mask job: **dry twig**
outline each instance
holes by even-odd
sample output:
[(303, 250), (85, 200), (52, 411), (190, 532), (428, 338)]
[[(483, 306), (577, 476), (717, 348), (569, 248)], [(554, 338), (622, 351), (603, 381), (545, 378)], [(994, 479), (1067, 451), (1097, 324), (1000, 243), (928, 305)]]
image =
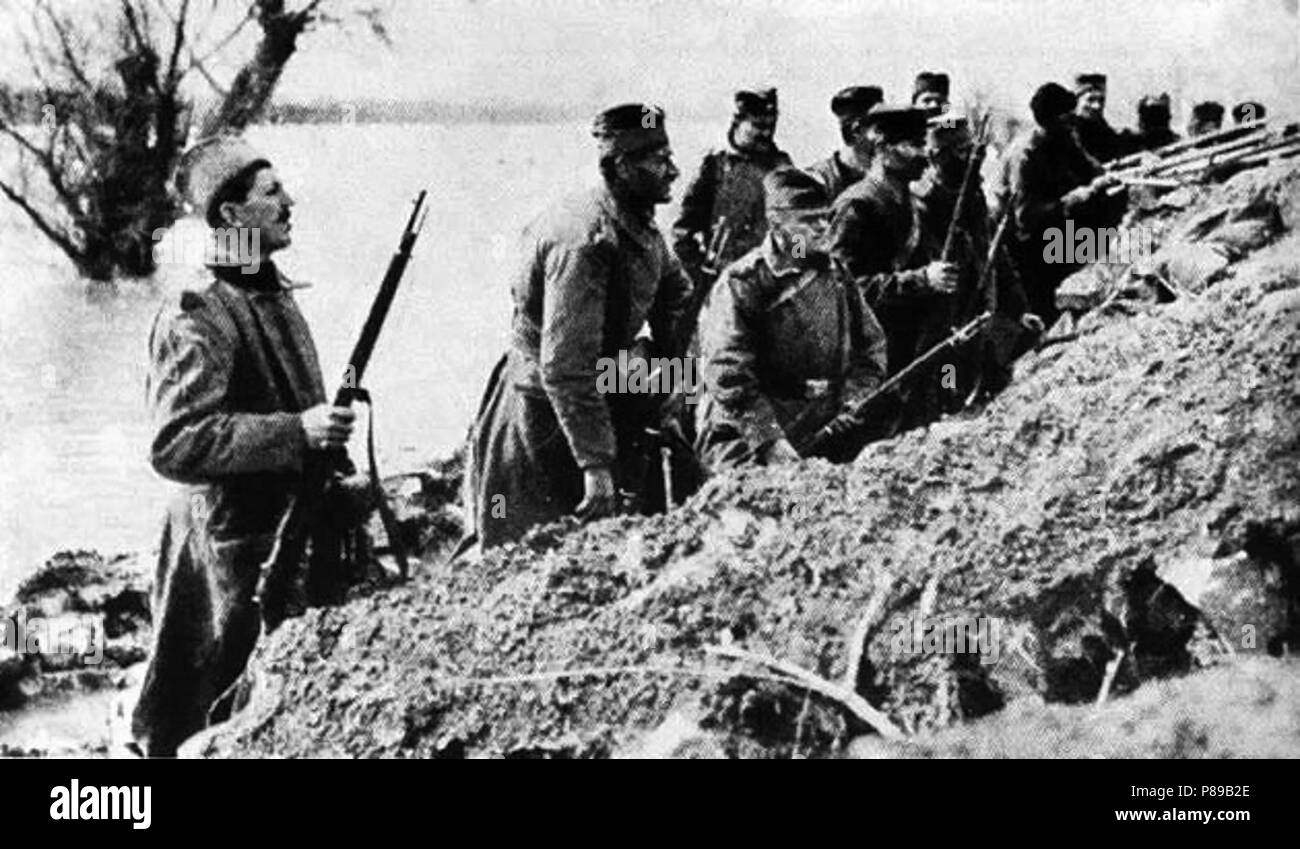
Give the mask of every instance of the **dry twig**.
[(1118, 669), (1125, 656), (1125, 652), (1121, 649), (1117, 654), (1107, 665), (1102, 684), (1096, 699), (1095, 706), (1100, 707), (1106, 700), (1108, 696)]
[(854, 691), (824, 679), (794, 664), (766, 655), (759, 654), (732, 647), (714, 646), (705, 648), (706, 653), (766, 667), (788, 677), (787, 683), (796, 684), (838, 703), (859, 719), (872, 727), (883, 737), (890, 740), (902, 740), (906, 736), (886, 716)]

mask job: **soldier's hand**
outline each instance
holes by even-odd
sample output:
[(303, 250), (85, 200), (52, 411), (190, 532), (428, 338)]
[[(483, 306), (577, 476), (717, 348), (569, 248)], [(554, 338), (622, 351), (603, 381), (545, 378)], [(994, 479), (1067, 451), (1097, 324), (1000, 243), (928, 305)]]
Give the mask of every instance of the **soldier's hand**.
[(1042, 334), (1046, 328), (1043, 319), (1037, 315), (1032, 313), (1024, 313), (1020, 319), (1021, 326), (1026, 330), (1036, 335)]
[(352, 435), (356, 413), (348, 407), (338, 407), (328, 404), (321, 404), (302, 412), (300, 416), (307, 443), (310, 448), (317, 450), (343, 448)]
[(769, 446), (766, 452), (765, 462), (769, 465), (778, 465), (798, 462), (801, 458), (797, 451), (789, 441), (783, 438), (776, 441)]
[(941, 294), (948, 294), (956, 291), (958, 285), (959, 269), (955, 263), (940, 261), (935, 261), (924, 267), (927, 288), (933, 292)]
[(596, 519), (614, 514), (617, 503), (617, 493), (611, 470), (605, 466), (584, 470), (584, 498), (574, 512), (581, 519)]

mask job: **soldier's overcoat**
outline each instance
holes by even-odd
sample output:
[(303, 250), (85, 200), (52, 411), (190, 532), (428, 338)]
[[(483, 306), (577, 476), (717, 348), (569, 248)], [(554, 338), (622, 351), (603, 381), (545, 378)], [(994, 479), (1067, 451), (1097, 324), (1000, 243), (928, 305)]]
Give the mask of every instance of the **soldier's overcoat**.
[(704, 311), (700, 333), (706, 394), (697, 412), (699, 455), (714, 470), (749, 462), (762, 462), (765, 450), (782, 437), (797, 445), (827, 423), (850, 402), (872, 391), (885, 375), (885, 335), (856, 286), (828, 264), (796, 263), (777, 254), (770, 238), (723, 272)]
[(253, 598), (259, 567), (270, 549), (278, 521), (300, 479), (308, 451), (299, 413), (325, 400), (317, 354), (310, 332), (293, 297), (291, 284), (267, 262), (256, 276), (225, 268), (208, 271), (206, 285), (187, 290), (163, 304), (149, 337), (151, 365), (146, 386), (154, 433), (149, 456), (155, 471), (177, 484), (164, 521), (153, 589), (153, 642), (151, 656), (133, 719), (133, 734), (149, 755), (171, 755), (178, 743), (206, 725), (208, 708), (242, 671), (259, 633), (259, 616)]
[(511, 286), (514, 303), (510, 348), (493, 371), (474, 425), (466, 484), (467, 524), (484, 549), (519, 538), (529, 527), (553, 521), (572, 512), (583, 499), (583, 471), (595, 467), (623, 470), (637, 428), (653, 423), (644, 419), (645, 397), (601, 392), (601, 360), (634, 348), (639, 333), (647, 326), (658, 354), (679, 355), (678, 327), (691, 294), (691, 284), (651, 218), (635, 215), (621, 206), (605, 186), (567, 198), (531, 224), (525, 231), (520, 267)]

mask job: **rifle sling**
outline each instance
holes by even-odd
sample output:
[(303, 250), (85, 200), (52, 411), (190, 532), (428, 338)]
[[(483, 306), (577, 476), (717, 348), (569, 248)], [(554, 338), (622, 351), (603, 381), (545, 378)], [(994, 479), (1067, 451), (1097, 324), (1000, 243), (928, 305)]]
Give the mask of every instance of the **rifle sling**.
[(400, 527), (393, 509), (382, 486), (378, 471), (375, 446), (374, 404), (368, 391), (359, 387), (350, 390), (353, 398), (367, 406), (367, 457), (369, 469), (368, 475), (371, 489), (389, 544), (389, 548), (398, 564), (400, 577), (405, 581), (409, 576), (409, 562)]

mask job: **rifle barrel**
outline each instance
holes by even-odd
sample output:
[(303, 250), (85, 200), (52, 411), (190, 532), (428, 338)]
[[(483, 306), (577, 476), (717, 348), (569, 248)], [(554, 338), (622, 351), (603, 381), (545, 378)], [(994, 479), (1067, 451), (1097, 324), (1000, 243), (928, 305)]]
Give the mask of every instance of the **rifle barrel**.
[(1268, 133), (1260, 133), (1240, 133), (1227, 140), (1214, 145), (1204, 146), (1175, 155), (1168, 156), (1146, 166), (1139, 164), (1132, 167), (1111, 170), (1110, 173), (1123, 178), (1131, 176), (1142, 177), (1158, 176), (1193, 163), (1197, 163), (1227, 153), (1251, 148), (1269, 143)]
[(1194, 148), (1213, 144), (1247, 134), (1266, 125), (1269, 119), (1267, 117), (1256, 121), (1245, 123), (1203, 135), (1179, 140), (1149, 151), (1131, 154), (1108, 162), (1108, 170), (1125, 170), (1132, 166), (1140, 164), (1144, 154), (1154, 154), (1162, 158)]
[(884, 381), (873, 391), (864, 398), (854, 404), (851, 410), (840, 414), (795, 447), (799, 454), (805, 456), (822, 445), (826, 440), (834, 438), (843, 428), (859, 425), (861, 416), (872, 403), (901, 384), (917, 371), (927, 366), (942, 353), (974, 337), (992, 317), (992, 312), (985, 311), (916, 358), (912, 362)]
[(972, 183), (987, 146), (987, 130), (992, 113), (984, 113), (977, 130), (975, 142), (968, 156), (962, 182), (958, 196), (954, 204), (953, 214), (946, 232), (945, 239), (939, 258), (945, 262), (950, 261), (955, 242), (956, 233), (963, 215)]
[(398, 247), (391, 259), (365, 322), (351, 354), (342, 384), (335, 396), (335, 406), (345, 406), (350, 402), (353, 389), (360, 386), (366, 369), (411, 254), (415, 240), (424, 222), (422, 214), (428, 190), (421, 190), (416, 199), (410, 216), (401, 236)]

